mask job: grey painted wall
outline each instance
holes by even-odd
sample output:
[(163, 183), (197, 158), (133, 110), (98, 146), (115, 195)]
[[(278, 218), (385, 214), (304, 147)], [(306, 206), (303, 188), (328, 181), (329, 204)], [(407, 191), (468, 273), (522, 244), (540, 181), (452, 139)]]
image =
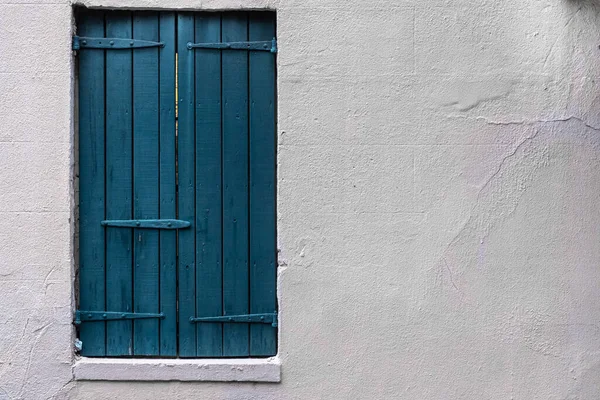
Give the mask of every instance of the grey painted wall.
[(72, 382), (73, 230), (72, 226), (73, 102), (72, 92), (71, 3), (67, 0), (0, 0), (0, 319), (0, 399), (412, 399), (597, 399), (600, 392), (600, 57), (600, 5), (594, 1), (558, 0), (374, 0), (370, 1), (302, 0), (84, 0), (88, 6), (198, 9), (277, 8), (279, 46), (278, 214), (280, 254), (279, 288), (281, 315), (280, 350), (283, 372), (281, 384)]

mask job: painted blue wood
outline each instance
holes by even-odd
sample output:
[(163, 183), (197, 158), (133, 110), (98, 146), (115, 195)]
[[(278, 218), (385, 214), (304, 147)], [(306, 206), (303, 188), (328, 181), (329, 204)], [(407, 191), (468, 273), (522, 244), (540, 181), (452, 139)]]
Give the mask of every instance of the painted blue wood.
[[(276, 200), (275, 196), (276, 168), (275, 97), (275, 56), (269, 53), (250, 52), (249, 59), (250, 130), (249, 134), (250, 196), (249, 212), (250, 218), (250, 314), (275, 312), (276, 308)], [(250, 324), (250, 356), (271, 356), (276, 354), (277, 329), (273, 326), (261, 324)], [(249, 24), (249, 41), (267, 40), (275, 36), (275, 21), (273, 12), (250, 13)]]
[[(79, 285), (80, 289), (79, 308), (90, 310), (105, 310), (105, 234), (100, 222), (105, 216), (105, 199), (104, 186), (105, 166), (104, 157), (105, 121), (104, 72), (105, 74), (104, 51), (82, 52), (79, 56), (79, 181), (80, 188), (79, 207)], [(80, 327), (79, 336), (83, 344), (81, 353), (86, 356), (104, 356), (106, 352), (105, 340), (106, 322), (90, 322)], [(101, 11), (86, 11), (79, 17), (78, 33), (84, 35), (104, 37), (104, 16)]]
[[(160, 14), (160, 41), (166, 45), (160, 50), (160, 197), (160, 219), (176, 218), (176, 173), (175, 144), (176, 140), (175, 131), (175, 56), (176, 51), (175, 34), (175, 13), (164, 13)], [(160, 321), (160, 356), (177, 356), (177, 271), (176, 267), (177, 231), (160, 231), (160, 310), (166, 317)], [(185, 227), (190, 226), (189, 222), (185, 220)]]
[[(222, 274), (221, 179), (222, 175), (221, 161), (221, 52), (217, 50), (198, 50), (191, 50), (195, 57), (196, 97), (196, 257), (197, 264), (196, 277), (196, 317), (222, 315)], [(222, 355), (222, 323), (196, 324), (197, 336), (197, 356), (215, 357)], [(221, 32), (221, 19), (219, 14), (209, 13), (202, 13), (195, 16), (195, 41), (220, 41)]]
[(195, 135), (194, 92), (194, 53), (186, 48), (187, 41), (193, 40), (194, 34), (194, 13), (179, 13), (178, 18), (178, 86), (179, 101), (178, 114), (178, 182), (179, 186), (178, 199), (178, 219), (193, 221), (192, 229), (183, 230), (179, 232), (178, 248), (179, 255), (178, 266), (178, 277), (179, 353), (180, 357), (196, 357), (196, 327), (189, 323), (189, 317), (195, 315), (196, 311), (195, 285), (196, 281), (195, 248)]
[[(133, 193), (132, 168), (132, 51), (108, 51), (106, 55), (106, 219), (128, 219), (132, 217), (132, 197)], [(132, 252), (133, 238), (133, 230), (108, 227), (106, 231), (106, 311), (132, 312), (133, 308)], [(124, 320), (107, 322), (106, 352), (107, 356), (117, 356), (132, 355), (133, 343), (133, 322)], [(131, 38), (132, 32), (131, 14), (127, 12), (112, 12), (106, 14), (106, 34), (111, 37)]]
[[(159, 217), (159, 94), (158, 48), (143, 48), (133, 51), (133, 139), (134, 199), (133, 218), (138, 219), (155, 219)], [(159, 232), (155, 230), (141, 229), (134, 229), (134, 312), (147, 313), (159, 313)], [(134, 320), (134, 354), (138, 356), (154, 356), (159, 354), (159, 321), (149, 320)], [(159, 33), (158, 14), (154, 12), (135, 12), (133, 20), (133, 39), (159, 41)]]
[[(248, 298), (249, 275), (248, 266), (248, 119), (248, 52), (232, 52), (222, 52), (223, 152), (223, 305), (225, 315), (248, 314), (249, 309)], [(225, 324), (223, 326), (223, 355), (240, 357), (249, 355), (249, 324)], [(246, 13), (224, 13), (222, 17), (222, 41), (247, 41), (248, 19)]]

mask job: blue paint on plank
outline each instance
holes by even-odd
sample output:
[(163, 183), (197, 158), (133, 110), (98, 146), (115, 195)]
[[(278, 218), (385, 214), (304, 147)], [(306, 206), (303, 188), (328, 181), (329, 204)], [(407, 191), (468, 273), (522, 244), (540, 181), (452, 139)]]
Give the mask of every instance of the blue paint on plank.
[[(248, 144), (248, 52), (242, 51), (222, 52), (223, 152), (223, 305), (225, 315), (247, 314), (249, 310), (248, 297)], [(223, 356), (249, 356), (249, 324), (224, 324), (223, 326)], [(247, 13), (224, 13), (222, 19), (222, 41), (247, 41)]]
[(196, 314), (195, 305), (195, 206), (195, 155), (194, 72), (194, 53), (186, 48), (187, 42), (193, 40), (194, 34), (194, 13), (179, 13), (178, 18), (178, 91), (179, 95), (178, 128), (178, 183), (179, 187), (178, 198), (178, 219), (193, 221), (191, 229), (187, 229), (179, 232), (178, 248), (179, 256), (178, 266), (179, 344), (179, 357), (196, 357), (196, 327), (189, 323), (189, 318)]
[[(104, 79), (105, 67), (103, 51), (79, 53), (79, 153), (80, 187), (79, 210), (80, 215), (79, 228), (80, 257), (79, 270), (79, 285), (80, 289), (79, 308), (90, 310), (105, 310), (105, 234), (100, 222), (105, 216), (105, 180), (104, 143), (105, 136)], [(80, 327), (79, 336), (83, 344), (81, 354), (87, 356), (104, 356), (106, 352), (105, 340), (106, 322), (90, 322)], [(104, 37), (104, 16), (102, 12), (85, 10), (79, 17), (78, 33), (82, 35)]]
[[(160, 51), (160, 219), (176, 218), (176, 213), (175, 128), (175, 55), (176, 50), (175, 37), (175, 13), (160, 13), (160, 39), (165, 45)], [(160, 231), (160, 310), (166, 317), (160, 321), (160, 356), (177, 356), (177, 278), (176, 261), (177, 231)]]
[[(133, 98), (134, 112), (133, 119), (134, 157), (134, 219), (154, 219), (159, 217), (159, 117), (158, 109), (159, 93), (158, 48), (143, 48), (133, 51)], [(155, 313), (159, 312), (159, 232), (154, 230), (134, 229), (134, 312)], [(138, 356), (159, 355), (159, 320), (135, 320), (134, 325), (134, 354)], [(133, 23), (133, 37), (137, 39), (159, 41), (158, 13), (153, 12), (135, 12)]]
[[(132, 197), (133, 193), (132, 176), (132, 51), (108, 51), (106, 57), (106, 219), (128, 219), (132, 217)], [(131, 229), (121, 229), (109, 227), (106, 231), (106, 293), (106, 311), (132, 312), (133, 293), (132, 270), (132, 257), (133, 233)], [(107, 356), (121, 356), (132, 355), (133, 321), (124, 320), (107, 322)], [(132, 32), (131, 14), (127, 12), (112, 12), (106, 14), (106, 35), (110, 37), (131, 38)]]
[[(222, 277), (221, 172), (221, 50), (202, 50), (198, 49), (193, 52), (195, 56), (196, 96), (196, 256), (197, 263), (196, 278), (196, 316), (209, 317), (222, 315)], [(222, 323), (205, 323), (197, 325), (197, 356), (217, 357), (222, 355)], [(219, 14), (209, 13), (197, 13), (195, 19), (195, 41), (200, 42), (219, 42), (221, 35), (221, 19)]]
[[(250, 126), (249, 141), (250, 163), (250, 203), (249, 207), (250, 221), (250, 314), (267, 313), (276, 311), (276, 204), (275, 193), (276, 171), (275, 94), (275, 55), (263, 52), (250, 52), (249, 59)], [(250, 356), (271, 356), (276, 354), (276, 328), (263, 324), (251, 324), (250, 329)], [(273, 12), (251, 13), (249, 21), (249, 41), (269, 40), (275, 36), (275, 21)]]

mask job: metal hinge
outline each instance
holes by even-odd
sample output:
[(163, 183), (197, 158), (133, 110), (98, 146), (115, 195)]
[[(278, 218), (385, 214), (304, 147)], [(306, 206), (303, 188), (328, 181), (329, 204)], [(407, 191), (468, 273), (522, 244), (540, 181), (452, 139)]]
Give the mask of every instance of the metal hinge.
[(277, 313), (276, 312), (272, 313), (256, 314), (234, 315), (227, 316), (205, 317), (189, 317), (190, 323), (216, 322), (231, 323), (261, 323), (270, 324), (274, 327), (278, 327)]
[(87, 311), (77, 310), (75, 313), (75, 318), (74, 322), (77, 326), (83, 322), (96, 321), (123, 320), (130, 319), (146, 319), (155, 318), (164, 319), (165, 317), (163, 313), (139, 313), (119, 312), (97, 311)]
[(163, 47), (166, 45), (162, 42), (157, 42), (137, 39), (117, 38), (107, 38), (85, 37), (73, 36), (73, 50), (78, 50), (86, 48), (91, 49), (125, 49), (140, 48)]
[(130, 228), (151, 229), (183, 229), (191, 226), (190, 222), (182, 220), (170, 219), (143, 220), (105, 220), (101, 221), (101, 226)]
[(206, 43), (196, 43), (188, 42), (187, 45), (188, 50), (197, 49), (206, 49), (229, 50), (238, 50), (261, 51), (268, 51), (272, 53), (277, 53), (277, 40), (274, 38), (270, 41), (237, 42)]

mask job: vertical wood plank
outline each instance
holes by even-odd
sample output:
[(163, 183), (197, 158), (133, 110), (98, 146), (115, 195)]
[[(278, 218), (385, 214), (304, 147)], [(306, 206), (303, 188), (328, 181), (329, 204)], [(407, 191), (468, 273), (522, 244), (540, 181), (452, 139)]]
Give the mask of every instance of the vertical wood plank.
[[(80, 215), (79, 228), (80, 251), (79, 278), (80, 293), (79, 308), (83, 310), (101, 311), (105, 309), (105, 232), (100, 223), (105, 217), (105, 158), (104, 143), (105, 133), (104, 80), (105, 68), (104, 51), (79, 51), (79, 150), (80, 188), (79, 211)], [(106, 352), (105, 340), (106, 328), (105, 322), (88, 322), (80, 326), (79, 336), (83, 343), (82, 354), (86, 356), (104, 356)], [(104, 16), (102, 12), (86, 10), (80, 17), (78, 27), (78, 34), (82, 36), (104, 37)]]
[[(159, 116), (158, 110), (159, 91), (158, 48), (143, 48), (133, 51), (133, 95), (134, 117), (133, 129), (134, 145), (134, 218), (147, 219), (156, 219), (159, 215)], [(134, 311), (142, 313), (159, 313), (159, 253), (158, 248), (159, 234), (156, 230), (142, 229), (134, 229)], [(159, 355), (159, 319), (141, 319), (134, 321), (134, 355)], [(153, 12), (135, 12), (133, 24), (133, 38), (154, 41), (159, 41), (158, 13)]]
[[(262, 52), (250, 52), (249, 62), (250, 130), (249, 134), (250, 170), (250, 313), (268, 313), (276, 310), (276, 205), (275, 193), (276, 171), (275, 94), (275, 57), (272, 53)], [(271, 356), (276, 354), (276, 328), (266, 324), (252, 324), (250, 328), (250, 356)], [(275, 24), (274, 13), (251, 13), (249, 21), (249, 41), (271, 40), (275, 35)]]
[[(222, 51), (223, 148), (223, 305), (225, 315), (245, 314), (249, 312), (248, 295), (248, 182), (248, 53), (243, 51)], [(249, 324), (227, 323), (223, 325), (223, 356), (249, 356)], [(222, 19), (222, 41), (247, 41), (247, 13), (224, 13)]]
[[(196, 101), (196, 269), (196, 307), (197, 317), (222, 316), (222, 285), (221, 172), (221, 51), (195, 49)], [(222, 355), (222, 323), (201, 323), (196, 325), (197, 335), (197, 356), (217, 357)], [(219, 14), (211, 13), (197, 13), (195, 19), (195, 42), (219, 42), (221, 38), (221, 19)]]
[(195, 148), (194, 81), (194, 50), (187, 50), (187, 42), (194, 42), (194, 15), (190, 13), (179, 13), (178, 18), (178, 90), (179, 94), (178, 123), (178, 183), (179, 187), (178, 198), (178, 218), (192, 222), (190, 229), (184, 229), (179, 232), (178, 248), (179, 258), (178, 264), (179, 346), (179, 357), (196, 357), (196, 327), (189, 322), (189, 318), (195, 316), (195, 277), (195, 173)]
[[(132, 219), (132, 213), (132, 78), (132, 52), (128, 50), (106, 52), (106, 219)], [(132, 270), (132, 257), (133, 233), (131, 229), (106, 227), (106, 268), (107, 290), (106, 303), (108, 311), (132, 312), (132, 291), (133, 287)], [(107, 322), (107, 356), (124, 356), (133, 354), (133, 324), (131, 320)], [(132, 32), (131, 12), (115, 12), (106, 13), (106, 37), (131, 38)]]
[[(175, 13), (160, 13), (160, 39), (165, 45), (160, 51), (160, 219), (176, 219), (176, 204), (175, 113)], [(160, 240), (160, 309), (166, 318), (160, 321), (160, 356), (177, 356), (177, 282), (176, 259), (176, 231), (159, 231)]]

